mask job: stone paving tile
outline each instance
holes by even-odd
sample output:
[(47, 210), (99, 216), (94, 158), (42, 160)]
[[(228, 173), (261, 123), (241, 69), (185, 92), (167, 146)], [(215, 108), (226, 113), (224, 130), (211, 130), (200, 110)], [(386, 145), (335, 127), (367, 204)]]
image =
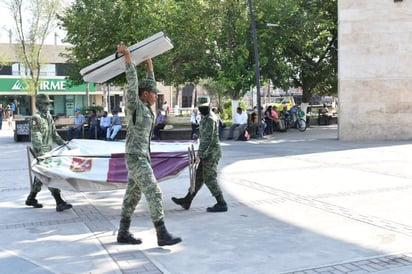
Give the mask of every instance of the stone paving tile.
[(378, 272), (382, 270), (395, 270), (401, 268), (405, 266), (412, 266), (412, 262), (408, 261), (412, 259), (412, 254), (400, 254), (396, 255), (392, 255), (376, 258), (356, 261), (340, 264), (321, 267), (302, 270), (291, 272), (286, 272), (281, 274), (298, 274), (303, 273), (308, 274), (333, 273), (337, 273), (352, 274), (357, 273), (361, 274), (368, 273), (373, 273)]

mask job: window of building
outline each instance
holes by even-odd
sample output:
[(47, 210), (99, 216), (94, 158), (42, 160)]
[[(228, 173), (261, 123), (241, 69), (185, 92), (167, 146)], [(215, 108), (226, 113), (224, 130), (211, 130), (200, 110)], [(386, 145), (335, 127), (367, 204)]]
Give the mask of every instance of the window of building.
[[(40, 72), (40, 76), (46, 77), (49, 76), (56, 76), (56, 65), (54, 64), (43, 64), (45, 65), (41, 65)], [(16, 63), (12, 64), (12, 75), (22, 75), (29, 76), (30, 74), (29, 70), (26, 68), (25, 64), (19, 63)]]
[(12, 75), (12, 67), (10, 66), (0, 66), (0, 75)]
[(54, 65), (56, 65), (56, 76), (67, 76), (69, 73), (69, 71), (74, 69), (72, 65), (68, 64), (63, 64), (59, 63)]
[(16, 63), (12, 64), (12, 75), (27, 75), (29, 74), (25, 71), (24, 70), (22, 71), (23, 68), (21, 68), (21, 64), (19, 63)]

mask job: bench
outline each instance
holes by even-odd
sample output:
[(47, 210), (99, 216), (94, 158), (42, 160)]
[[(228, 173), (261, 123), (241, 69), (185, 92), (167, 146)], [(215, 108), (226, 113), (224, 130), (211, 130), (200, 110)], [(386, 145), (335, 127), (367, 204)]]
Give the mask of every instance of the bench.
[[(166, 129), (160, 130), (160, 139), (163, 140), (191, 140), (191, 135), (192, 129), (190, 128), (173, 128), (171, 129)], [(221, 140), (224, 140), (228, 138), (229, 134), (229, 127), (224, 127), (222, 135)], [(234, 138), (238, 139), (237, 138), (239, 135), (239, 128), (236, 128), (234, 132)]]
[(318, 117), (318, 125), (324, 125), (337, 124), (338, 120), (338, 114), (336, 113), (321, 113), (319, 110)]
[(190, 128), (173, 128), (171, 129), (161, 129), (160, 132), (160, 139), (163, 140), (191, 140), (191, 135), (192, 129)]
[[(68, 139), (68, 127), (63, 127), (65, 128), (60, 128), (56, 129), (59, 134), (63, 139), (67, 141)], [(116, 137), (117, 140), (121, 140), (126, 138), (126, 136), (127, 128), (123, 127), (119, 130), (119, 131)], [(88, 130), (87, 126), (85, 126), (83, 131), (82, 138), (88, 138)]]

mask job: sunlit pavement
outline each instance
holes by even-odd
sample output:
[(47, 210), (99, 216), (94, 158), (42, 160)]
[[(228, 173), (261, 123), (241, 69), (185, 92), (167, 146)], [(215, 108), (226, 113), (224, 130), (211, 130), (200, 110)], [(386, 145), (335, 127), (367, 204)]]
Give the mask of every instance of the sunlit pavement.
[(5, 130), (4, 123), (0, 135), (0, 244), (0, 273), (254, 273), (412, 273), (412, 226), (410, 201), (412, 196), (412, 142), (338, 142), (336, 126), (312, 127), (305, 132), (290, 130), (286, 133), (276, 133), (259, 140), (222, 142), (223, 157), (219, 165), (219, 179), (230, 209), (225, 213), (207, 213), (205, 208), (216, 203), (205, 186), (199, 193), (189, 210), (183, 210), (172, 203), (171, 196), (184, 196), (188, 187), (188, 169), (178, 176), (160, 183), (163, 192), (167, 226), (170, 232), (184, 238), (180, 245), (161, 248), (157, 246), (155, 232), (149, 216), (146, 202), (143, 198), (132, 220), (132, 232), (143, 240), (143, 244), (135, 246), (116, 244), (116, 235), (124, 190), (117, 191), (80, 193), (63, 191), (64, 198), (74, 205), (73, 211), (56, 212), (54, 200), (45, 186), (38, 198), (45, 208), (35, 209), (23, 205), (29, 190), (28, 167), (26, 151), (27, 142), (15, 143), (11, 130)]

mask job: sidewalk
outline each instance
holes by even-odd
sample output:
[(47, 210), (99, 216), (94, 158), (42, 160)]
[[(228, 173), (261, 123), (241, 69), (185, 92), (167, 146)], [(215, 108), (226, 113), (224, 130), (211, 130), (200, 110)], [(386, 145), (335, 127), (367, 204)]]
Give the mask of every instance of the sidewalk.
[(315, 126), (302, 133), (292, 129), (285, 133), (276, 133), (261, 140), (222, 142), (223, 157), (219, 166), (220, 182), (230, 209), (227, 213), (207, 214), (206, 207), (215, 204), (206, 187), (201, 190), (188, 211), (180, 209), (169, 199), (173, 196), (182, 196), (187, 192), (189, 178), (187, 169), (176, 177), (160, 183), (163, 192), (167, 226), (171, 233), (182, 236), (183, 242), (179, 245), (161, 248), (157, 246), (155, 232), (149, 216), (146, 202), (143, 198), (132, 220), (132, 232), (143, 240), (143, 244), (135, 246), (116, 244), (116, 235), (124, 190), (103, 192), (78, 193), (63, 191), (63, 196), (75, 207), (71, 210), (56, 213), (54, 201), (45, 187), (38, 198), (45, 208), (35, 209), (23, 205), (29, 190), (28, 169), (25, 147), (31, 143), (15, 143), (10, 130), (0, 130), (0, 233), (0, 273), (105, 273), (145, 273), (199, 274), (220, 273), (252, 274), (259, 273), (412, 273), (412, 208), (410, 204), (412, 193), (412, 142), (338, 142), (336, 125), (319, 127)]

